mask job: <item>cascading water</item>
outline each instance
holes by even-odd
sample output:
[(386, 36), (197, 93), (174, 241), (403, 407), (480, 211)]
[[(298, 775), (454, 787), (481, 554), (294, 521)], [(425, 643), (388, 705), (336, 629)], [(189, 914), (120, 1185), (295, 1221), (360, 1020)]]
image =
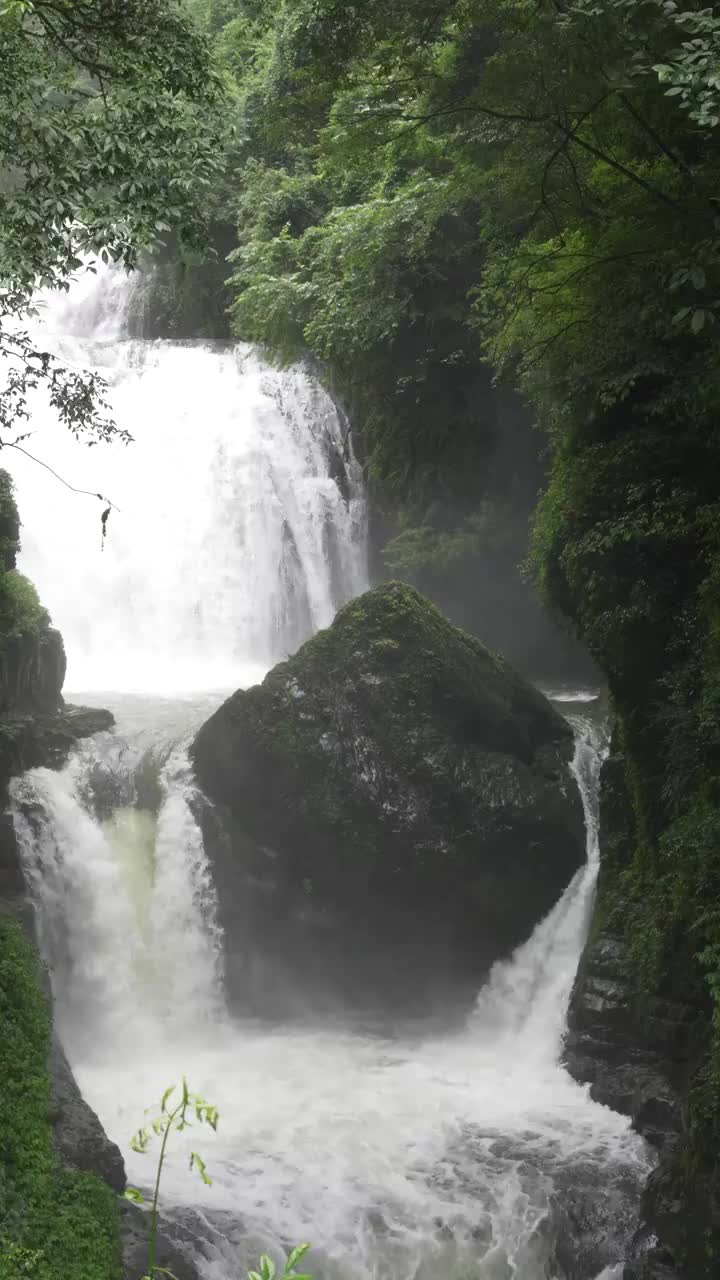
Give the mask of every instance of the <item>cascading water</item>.
[[(207, 1280), (233, 1280), (258, 1249), (309, 1238), (319, 1245), (313, 1261), (322, 1276), (424, 1277), (460, 1273), (483, 1280), (539, 1280), (543, 1277), (590, 1277), (621, 1256), (648, 1159), (621, 1117), (591, 1102), (558, 1063), (565, 1009), (585, 931), (597, 864), (597, 780), (603, 745), (603, 729), (586, 717), (577, 720), (575, 770), (586, 806), (589, 860), (550, 915), (510, 960), (496, 967), (465, 1028), (452, 1034), (420, 1029), (391, 1036), (348, 1026), (272, 1027), (233, 1023), (224, 1012), (217, 965), (218, 944), (212, 888), (191, 809), (182, 753), (159, 732), (154, 749), (138, 723), (138, 700), (120, 702), (119, 733), (87, 745), (60, 775), (37, 769), (13, 786), (16, 823), (53, 980), (58, 1021), (84, 1093), (126, 1152), (131, 1180), (148, 1184), (148, 1161), (127, 1150), (127, 1138), (138, 1122), (138, 1099), (151, 1102), (180, 1071), (221, 1106), (221, 1128), (202, 1145), (214, 1178), (212, 1190), (198, 1189), (187, 1173), (187, 1153), (179, 1142), (165, 1178), (167, 1203), (192, 1232)], [(146, 787), (151, 773), (158, 787), (157, 812), (129, 807), (122, 780)], [(564, 1205), (581, 1203), (584, 1236)], [(115, 779), (116, 796), (107, 796), (107, 777)], [(116, 737), (126, 742), (118, 759)]]
[(361, 477), (344, 420), (318, 383), (299, 368), (278, 372), (264, 364), (250, 348), (218, 344), (127, 341), (119, 336), (131, 286), (122, 277), (109, 273), (78, 282), (78, 290), (40, 300), (40, 342), (49, 345), (69, 367), (95, 367), (107, 381), (115, 421), (132, 434), (135, 443), (88, 450), (73, 441), (38, 394), (26, 447), (77, 489), (104, 492), (120, 510), (111, 512), (104, 552), (100, 555), (100, 507), (97, 500), (69, 492), (51, 473), (19, 454), (11, 461), (24, 523), (22, 565), (63, 633), (69, 656), (68, 686), (81, 689), (234, 687), (286, 656), (314, 631), (329, 624), (338, 606), (367, 586), (364, 494)]
[[(138, 439), (100, 474), (100, 450), (78, 463), (81, 451), (46, 440), (42, 456), (80, 487), (104, 488), (123, 510), (101, 555), (94, 516), (52, 487), (19, 493), (26, 526), (23, 568), (33, 575), (64, 632), (71, 656), (71, 686), (119, 689), (176, 688), (173, 698), (117, 691), (102, 698), (117, 713), (117, 728), (84, 745), (60, 774), (34, 769), (12, 787), (15, 820), (53, 986), (58, 1026), (84, 1093), (125, 1153), (131, 1182), (147, 1186), (153, 1166), (127, 1147), (144, 1109), (180, 1074), (221, 1107), (220, 1133), (203, 1135), (201, 1149), (214, 1179), (210, 1189), (192, 1179), (182, 1137), (171, 1155), (163, 1186), (166, 1210), (179, 1225), (203, 1280), (236, 1280), (260, 1250), (313, 1240), (312, 1268), (327, 1280), (436, 1280), (440, 1276), (487, 1280), (590, 1280), (620, 1260), (649, 1160), (623, 1118), (591, 1102), (558, 1064), (566, 1006), (586, 928), (597, 868), (597, 788), (605, 731), (591, 712), (572, 710), (577, 742), (574, 769), (586, 809), (588, 861), (549, 916), (510, 960), (496, 966), (464, 1029), (375, 1028), (308, 1022), (290, 1027), (233, 1021), (224, 1009), (214, 890), (195, 818), (185, 744), (218, 700), (223, 678), (239, 683), (330, 618), (339, 601), (365, 586), (362, 487), (338, 414), (302, 371), (270, 372), (252, 352), (120, 340), (116, 328), (128, 295), (112, 277), (57, 322), (76, 336), (57, 340), (73, 358), (104, 362), (118, 418)], [(96, 339), (78, 337), (90, 315)]]

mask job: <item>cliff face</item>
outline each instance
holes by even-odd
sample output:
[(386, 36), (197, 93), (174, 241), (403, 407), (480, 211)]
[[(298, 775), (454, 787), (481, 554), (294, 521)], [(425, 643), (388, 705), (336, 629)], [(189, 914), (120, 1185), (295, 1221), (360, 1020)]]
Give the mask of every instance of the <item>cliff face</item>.
[(614, 757), (605, 775), (601, 881), (591, 935), (572, 1009), (571, 1052), (583, 1058), (582, 1073), (662, 1142), (661, 1166), (648, 1191), (635, 1257), (629, 1264), (632, 1276), (716, 1280), (720, 1250), (717, 1152), (720, 1147), (720, 504), (718, 494), (720, 443), (714, 406), (691, 411), (683, 388), (694, 366), (673, 369), (668, 347), (658, 348), (657, 375), (640, 378), (631, 393), (598, 408), (580, 401), (557, 439), (552, 479), (536, 517), (534, 565), (544, 592), (574, 623), (606, 678), (615, 720)]
[(624, 1271), (624, 1280), (699, 1280), (714, 1277), (720, 1232), (720, 1195), (714, 1134), (715, 1097), (711, 1072), (713, 1059), (713, 1001), (701, 972), (692, 933), (682, 936), (675, 931), (671, 948), (653, 975), (644, 975), (638, 963), (638, 940), (632, 929), (642, 925), (642, 912), (633, 912), (629, 890), (638, 842), (637, 820), (627, 786), (634, 773), (621, 749), (621, 733), (616, 730), (613, 750), (605, 765), (601, 782), (601, 832), (602, 866), (590, 934), (578, 971), (569, 1010), (564, 1060), (574, 1078), (590, 1084), (593, 1098), (632, 1118), (633, 1126), (658, 1150), (658, 1165), (645, 1188), (638, 1227)]
[(58, 630), (48, 627), (36, 633), (9, 639), (0, 653), (0, 715), (22, 712), (56, 713), (63, 707), (62, 690), (65, 678), (66, 660), (62, 638)]

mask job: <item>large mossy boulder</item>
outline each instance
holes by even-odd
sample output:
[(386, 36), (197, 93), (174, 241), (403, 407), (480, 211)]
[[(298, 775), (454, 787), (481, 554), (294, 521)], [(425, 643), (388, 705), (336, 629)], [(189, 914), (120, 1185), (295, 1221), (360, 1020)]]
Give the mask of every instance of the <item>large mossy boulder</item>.
[(233, 695), (201, 729), (191, 749), (197, 777), (210, 803), (201, 815), (220, 898), (230, 996), (260, 1010), (284, 1011), (301, 997), (336, 996), (359, 1004), (398, 1003), (413, 1011), (475, 990), (491, 963), (525, 939), (557, 899), (584, 858), (582, 808), (568, 766), (574, 748), (572, 730), (544, 697), (476, 639), (452, 626), (429, 601), (407, 585), (389, 582), (342, 608), (333, 624), (268, 674), (262, 685)]

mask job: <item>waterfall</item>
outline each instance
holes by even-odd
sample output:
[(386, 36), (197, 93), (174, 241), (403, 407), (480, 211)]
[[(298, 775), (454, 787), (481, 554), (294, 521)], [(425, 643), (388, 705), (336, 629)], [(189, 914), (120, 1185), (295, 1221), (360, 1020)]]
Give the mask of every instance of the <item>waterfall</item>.
[(173, 1148), (164, 1179), (165, 1208), (182, 1226), (203, 1280), (234, 1280), (261, 1248), (278, 1254), (295, 1240), (313, 1240), (312, 1268), (326, 1280), (434, 1280), (438, 1274), (466, 1275), (473, 1280), (590, 1280), (621, 1259), (649, 1163), (645, 1149), (623, 1118), (590, 1101), (559, 1064), (565, 1009), (587, 925), (597, 867), (597, 782), (606, 740), (603, 727), (586, 714), (573, 717), (577, 738), (574, 766), (586, 812), (588, 860), (555, 908), (510, 959), (496, 966), (465, 1027), (453, 1032), (420, 1026), (389, 1035), (358, 1026), (315, 1023), (273, 1026), (231, 1020), (222, 1003), (215, 897), (192, 807), (192, 787), (183, 746), (189, 723), (207, 715), (206, 702), (186, 699), (172, 731), (157, 715), (157, 701), (135, 697), (117, 699), (118, 729), (85, 746), (60, 774), (35, 769), (12, 785), (15, 821), (53, 985), (58, 1023), (84, 1093), (126, 1155), (131, 1181), (147, 1187), (153, 1165), (127, 1148), (142, 1112), (181, 1073), (221, 1107), (219, 1134), (194, 1135), (214, 1179), (209, 1190), (192, 1183), (183, 1138)]
[(371, 1027), (311, 1020), (273, 1026), (230, 1017), (223, 1000), (217, 903), (195, 810), (187, 743), (229, 686), (249, 682), (331, 617), (341, 602), (366, 587), (365, 509), (361, 475), (341, 416), (315, 380), (301, 369), (272, 370), (248, 347), (129, 341), (122, 336), (132, 288), (110, 271), (47, 303), (41, 322), (45, 339), (68, 363), (96, 366), (107, 376), (115, 419), (135, 436), (133, 445), (86, 450), (64, 437), (41, 400), (35, 405), (29, 449), (76, 487), (105, 492), (118, 506), (101, 550), (98, 501), (69, 493), (53, 476), (20, 457), (13, 466), (24, 523), (21, 568), (32, 576), (67, 641), (71, 688), (104, 692), (118, 725), (80, 748), (61, 773), (35, 768), (12, 785), (13, 816), (54, 994), (57, 1025), (84, 1094), (124, 1153), (131, 1182), (147, 1188), (154, 1165), (128, 1146), (145, 1112), (180, 1075), (221, 1109), (219, 1134), (191, 1131), (214, 1181), (206, 1188), (190, 1174), (185, 1134), (174, 1138), (163, 1177), (163, 1207), (204, 1280), (236, 1280), (260, 1252), (311, 1240), (310, 1269), (323, 1280), (593, 1280), (621, 1260), (649, 1163), (645, 1147), (623, 1118), (594, 1103), (559, 1064), (567, 1001), (586, 931), (598, 864), (597, 799), (605, 730), (582, 699), (570, 710), (577, 743), (573, 767), (585, 808), (588, 860), (555, 908), (513, 956), (495, 967), (464, 1027)]
[(607, 724), (576, 712), (568, 716), (575, 732), (575, 752), (571, 767), (582, 798), (586, 828), (586, 864), (576, 874), (563, 896), (526, 943), (520, 946), (509, 960), (496, 963), (484, 988), (478, 997), (474, 1019), (485, 1030), (492, 1027), (497, 1035), (515, 1045), (522, 1036), (527, 1057), (535, 1070), (555, 1063), (564, 1028), (569, 997), (588, 927), (594, 890), (599, 868), (599, 811), (598, 806), (600, 771), (608, 749)]
[(86, 447), (59, 426), (41, 392), (34, 399), (28, 450), (75, 488), (106, 494), (119, 510), (111, 513), (102, 550), (99, 500), (71, 492), (50, 472), (21, 455), (8, 453), (23, 521), (21, 568), (32, 578), (65, 639), (69, 657), (69, 689), (171, 689), (236, 687), (292, 652), (318, 628), (328, 625), (340, 604), (367, 587), (366, 518), (363, 482), (345, 420), (316, 380), (300, 368), (273, 370), (249, 347), (224, 344), (129, 341), (121, 336), (134, 285), (117, 271), (82, 277), (69, 293), (40, 298), (36, 337), (72, 368), (96, 368), (107, 381), (114, 420), (133, 435), (133, 443)]
[[(38, 768), (12, 783), (14, 819), (31, 895), (38, 906), (38, 931), (42, 949), (50, 968), (58, 1023), (66, 1042), (87, 1047), (98, 1042), (121, 1053), (124, 1042), (197, 1031), (199, 1026), (218, 1017), (222, 1008), (219, 961), (220, 945), (215, 896), (200, 834), (191, 809), (193, 785), (185, 752), (174, 748), (163, 766), (154, 761), (159, 800), (156, 812), (138, 806), (119, 802), (102, 820), (97, 805), (98, 768), (108, 763), (103, 740), (84, 747), (61, 774)], [(128, 779), (154, 767), (141, 742), (135, 752), (125, 753), (123, 767)]]

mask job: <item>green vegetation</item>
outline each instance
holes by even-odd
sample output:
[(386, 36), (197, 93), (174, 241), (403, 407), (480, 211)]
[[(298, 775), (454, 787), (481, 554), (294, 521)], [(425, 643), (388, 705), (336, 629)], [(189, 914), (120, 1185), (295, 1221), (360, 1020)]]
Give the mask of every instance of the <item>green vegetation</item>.
[(36, 589), (28, 579), (13, 570), (0, 575), (0, 648), (4, 647), (8, 641), (21, 640), (38, 637), (46, 631), (49, 624), (49, 615), (40, 603)]
[[(141, 1127), (131, 1138), (131, 1148), (141, 1154), (146, 1154), (154, 1136), (162, 1138), (156, 1171), (152, 1202), (148, 1244), (148, 1272), (141, 1280), (155, 1280), (159, 1274), (168, 1274), (165, 1269), (156, 1265), (159, 1201), (162, 1176), (169, 1138), (173, 1132), (179, 1133), (190, 1127), (195, 1121), (209, 1125), (213, 1130), (217, 1129), (219, 1114), (217, 1108), (198, 1095), (190, 1094), (186, 1080), (183, 1076), (178, 1098), (174, 1097), (178, 1086), (172, 1085), (165, 1091), (161, 1100), (159, 1114), (148, 1126)], [(211, 1185), (204, 1161), (197, 1152), (191, 1152), (190, 1167), (197, 1169), (204, 1183)], [(135, 1203), (145, 1203), (145, 1197), (139, 1189), (130, 1186), (125, 1192), (125, 1198)]]
[[(281, 361), (310, 353), (350, 410), (377, 495), (405, 509), (386, 556), (402, 573), (446, 575), (454, 563), (475, 564), (493, 547), (502, 565), (522, 555), (522, 523), (548, 466), (550, 479), (536, 513), (529, 568), (546, 600), (572, 622), (609, 679), (634, 821), (616, 869), (613, 910), (627, 932), (641, 990), (663, 991), (676, 968), (711, 1008), (715, 1032), (689, 1112), (689, 1168), (701, 1126), (711, 1146), (720, 1134), (720, 503), (720, 203), (720, 13), (693, 0), (298, 0), (184, 0), (184, 4), (11, 0), (0, 13), (0, 271), (5, 321), (22, 312), (36, 276), (62, 286), (84, 248), (133, 265), (138, 248), (169, 234), (188, 263), (213, 236), (224, 253), (232, 226), (231, 321), (238, 336), (262, 343)], [(0, 397), (0, 430), (17, 426), (33, 383), (46, 378), (60, 415), (72, 428), (104, 434), (97, 381), (63, 371), (9, 329), (4, 338), (19, 363)], [(43, 625), (38, 604), (13, 571), (16, 527), (0, 482), (0, 553), (4, 558), (7, 625), (16, 631)], [(693, 1191), (711, 1223), (715, 1193), (710, 1177)], [(494, 382), (519, 391), (530, 413)], [(701, 1206), (692, 1229), (704, 1240)]]
[[(156, 1264), (159, 1196), (168, 1142), (172, 1133), (179, 1133), (192, 1126), (194, 1122), (208, 1125), (216, 1132), (219, 1121), (219, 1110), (203, 1098), (190, 1092), (184, 1076), (176, 1098), (178, 1086), (172, 1085), (166, 1090), (160, 1102), (159, 1113), (149, 1125), (142, 1126), (131, 1139), (131, 1147), (140, 1154), (146, 1154), (152, 1142), (153, 1136), (161, 1138), (161, 1145), (156, 1169), (148, 1243), (148, 1272), (140, 1280), (154, 1280), (162, 1274), (174, 1279), (172, 1273)], [(249, 1271), (249, 1280), (313, 1280), (312, 1276), (297, 1272), (297, 1265), (309, 1251), (310, 1245), (304, 1244), (292, 1249), (281, 1273), (268, 1255), (262, 1255), (258, 1271)], [(208, 1186), (212, 1185), (204, 1160), (198, 1153), (192, 1151), (189, 1167), (197, 1169), (204, 1183)], [(145, 1203), (145, 1198), (139, 1189), (130, 1187), (125, 1190), (125, 1198), (135, 1203)]]
[[(420, 0), (401, 6), (378, 0), (186, 0), (211, 39), (234, 100), (238, 130), (214, 208), (238, 225), (232, 258), (232, 321), (238, 335), (263, 343), (281, 360), (311, 352), (350, 409), (376, 490), (405, 505), (405, 520), (387, 550), (388, 561), (404, 573), (447, 575), (454, 561), (480, 562), (494, 538), (518, 554), (517, 513), (528, 509), (543, 476), (526, 417), (491, 390), (493, 377), (520, 391), (542, 430), (551, 475), (535, 517), (529, 568), (546, 601), (570, 620), (607, 676), (619, 725), (634, 828), (615, 887), (616, 916), (628, 933), (640, 988), (652, 993), (666, 988), (675, 967), (714, 1009), (715, 1043), (700, 1071), (701, 1120), (689, 1109), (690, 1168), (701, 1127), (715, 1144), (720, 1128), (720, 549), (720, 203), (720, 13), (693, 0)], [(704, 1241), (716, 1194), (710, 1177), (696, 1195), (693, 1233)], [(692, 1259), (693, 1275), (711, 1263)]]
[(0, 9), (0, 353), (4, 362), (4, 385), (0, 386), (0, 447), (10, 445), (27, 411), (28, 394), (42, 384), (60, 420), (75, 433), (103, 439), (117, 433), (106, 415), (102, 382), (96, 375), (68, 369), (47, 352), (36, 348), (23, 326), (35, 285), (66, 289), (70, 278), (83, 268), (83, 254), (133, 267), (140, 249), (158, 244), (169, 232), (191, 247), (205, 241), (204, 205), (214, 181), (223, 126), (219, 105), (222, 93), (204, 40), (185, 19), (174, 0), (10, 0)]
[(120, 1274), (118, 1214), (115, 1194), (99, 1179), (91, 1175), (66, 1172), (60, 1168), (53, 1147), (48, 1069), (51, 1029), (50, 1011), (40, 989), (38, 956), (16, 922), (0, 914), (0, 1074), (2, 1078), (2, 1105), (0, 1109), (0, 1277), (4, 1280), (18, 1280), (23, 1276), (36, 1280), (115, 1280)]
[(20, 524), (18, 511), (14, 496), (14, 490), (12, 478), (5, 470), (0, 469), (0, 571), (8, 571), (15, 568), (17, 552), (19, 548), (19, 538)]
[(33, 584), (14, 569), (19, 543), (20, 522), (14, 496), (12, 479), (6, 471), (0, 469), (0, 653), (6, 650), (10, 642), (34, 640), (46, 633), (50, 622), (49, 615), (40, 602)]
[(720, 261), (720, 14), (673, 0), (618, 0), (531, 4), (524, 0), (419, 0), (407, 6), (333, 0), (187, 0), (211, 36), (234, 97), (239, 129), (218, 200), (237, 216), (238, 246), (232, 256), (233, 322), (239, 335), (264, 343), (282, 360), (308, 351), (326, 363), (331, 381), (350, 399), (374, 476), (418, 513), (433, 492), (446, 495), (441, 516), (410, 525), (389, 546), (390, 562), (408, 573), (421, 561), (441, 567), (492, 537), (488, 508), (518, 487), (517, 468), (491, 466), (499, 425), (488, 405), (488, 365), (515, 383), (533, 406), (553, 452), (551, 479), (536, 516), (530, 569), (550, 604), (571, 618), (609, 679), (634, 770), (639, 829), (656, 878), (670, 844), (680, 849), (692, 814), (703, 829), (716, 801), (720, 697), (718, 437)]

